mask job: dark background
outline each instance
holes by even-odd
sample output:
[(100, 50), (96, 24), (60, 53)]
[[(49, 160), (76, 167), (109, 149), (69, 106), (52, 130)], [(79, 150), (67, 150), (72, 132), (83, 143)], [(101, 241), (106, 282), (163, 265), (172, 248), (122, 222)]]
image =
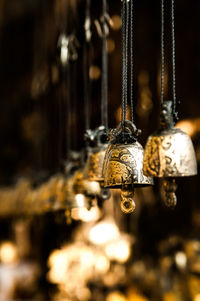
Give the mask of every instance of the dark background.
[[(68, 2), (67, 8), (63, 7), (59, 10), (55, 0), (0, 0), (0, 7), (0, 145), (0, 185), (13, 185), (18, 177), (23, 176), (45, 179), (41, 172), (47, 177), (57, 172), (67, 158), (67, 147), (69, 140), (72, 149), (80, 150), (84, 145), (83, 137), (85, 129), (83, 59), (84, 32), (83, 28), (85, 1), (71, 1), (73, 5)], [(149, 134), (156, 129), (159, 123), (159, 77), (160, 55), (160, 1), (139, 0), (135, 1), (134, 24), (134, 84), (135, 118), (137, 125), (143, 132), (140, 141), (144, 145)], [(199, 34), (200, 22), (199, 14), (200, 10), (200, 2), (196, 0), (188, 1), (176, 0), (175, 6), (176, 58), (177, 98), (180, 102), (179, 108), (179, 119), (189, 119), (200, 118), (200, 86), (199, 82), (200, 64), (200, 38)], [(173, 233), (199, 237), (199, 224), (194, 221), (194, 215), (199, 209), (199, 176), (180, 180), (177, 194), (178, 204), (175, 210), (171, 211), (163, 206), (158, 191), (158, 182), (154, 189), (156, 201), (152, 206), (143, 205), (139, 221), (138, 234), (140, 238), (140, 252), (156, 255), (155, 243)], [(116, 113), (120, 105), (121, 97), (121, 32), (110, 29), (109, 38), (115, 42), (115, 50), (108, 55), (109, 65), (108, 83), (109, 91), (109, 127), (115, 127), (117, 123)], [(61, 31), (76, 34), (80, 44), (78, 51), (78, 61), (70, 63), (69, 67), (64, 70), (60, 68), (58, 58), (57, 39)], [(91, 114), (90, 118), (91, 128), (98, 127), (100, 120), (101, 78), (91, 81)], [(170, 53), (170, 29), (168, 15), (171, 1), (166, 1), (166, 39), (169, 83), (165, 98), (171, 98), (171, 64), (169, 59)], [(151, 101), (149, 109), (141, 113), (140, 107), (142, 87), (139, 80), (142, 71), (148, 75), (147, 85)], [(101, 41), (93, 24), (92, 49), (91, 63), (101, 68)], [(121, 1), (108, 0), (110, 16), (120, 15)], [(95, 0), (92, 4), (92, 21), (101, 15), (101, 1)], [(200, 128), (197, 128), (193, 141), (197, 152), (200, 146), (199, 139)], [(48, 249), (55, 248), (47, 235), (43, 233)], [(56, 231), (49, 218), (49, 229)], [(131, 225), (134, 214), (128, 218)], [(67, 111), (69, 104), (71, 109)]]

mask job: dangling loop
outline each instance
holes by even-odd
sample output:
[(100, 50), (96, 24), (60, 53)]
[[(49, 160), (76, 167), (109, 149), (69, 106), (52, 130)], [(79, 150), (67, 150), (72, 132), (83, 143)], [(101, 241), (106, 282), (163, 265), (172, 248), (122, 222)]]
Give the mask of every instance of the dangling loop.
[(175, 181), (175, 179), (171, 178), (173, 179), (165, 179), (163, 183), (163, 185), (165, 192), (165, 201), (164, 201), (166, 206), (172, 208), (174, 208), (176, 206), (177, 202), (177, 198), (175, 193), (177, 189), (177, 185)]
[(127, 185), (125, 185), (121, 191), (121, 203), (120, 205), (121, 209), (124, 213), (128, 214), (134, 211), (136, 207), (135, 203), (133, 199), (134, 195), (134, 192), (133, 187), (131, 190), (130, 187)]

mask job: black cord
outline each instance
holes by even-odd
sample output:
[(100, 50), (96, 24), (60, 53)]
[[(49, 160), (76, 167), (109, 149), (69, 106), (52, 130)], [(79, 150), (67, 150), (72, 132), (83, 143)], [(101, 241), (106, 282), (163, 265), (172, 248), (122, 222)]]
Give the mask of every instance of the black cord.
[(133, 83), (133, 51), (133, 1), (135, 0), (131, 0), (130, 15), (130, 96), (131, 114), (131, 121), (134, 122), (134, 114), (133, 97), (133, 88), (134, 90)]
[(125, 57), (125, 24), (125, 15), (126, 5), (125, 1), (123, 1), (122, 6), (121, 12), (122, 26), (122, 114), (121, 118), (123, 123), (125, 120), (125, 85), (124, 81), (125, 75), (125, 62), (126, 64)]
[(174, 0), (171, 0), (171, 21), (172, 39), (172, 64), (173, 82), (173, 113), (174, 121), (176, 122), (178, 118), (178, 112), (176, 110), (176, 73), (175, 66), (176, 68), (175, 61), (175, 33), (174, 10)]
[(125, 113), (125, 120), (127, 120), (127, 115), (128, 97), (128, 52), (129, 28), (129, 0), (126, 0), (126, 27), (125, 48), (125, 79)]
[[(87, 39), (87, 30), (91, 30), (89, 28), (85, 28), (85, 40), (83, 54), (83, 67), (84, 87), (84, 98), (85, 118), (85, 130), (89, 129), (90, 127), (90, 108), (91, 88), (91, 84), (89, 76), (89, 71), (91, 64), (91, 58), (92, 54), (91, 47), (91, 36), (90, 39)], [(90, 22), (90, 0), (86, 0), (85, 18), (85, 22)]]
[(106, 33), (105, 29), (106, 23), (106, 15), (107, 5), (106, 0), (102, 0), (102, 73), (101, 92), (101, 119), (102, 125), (104, 125), (107, 129), (108, 127), (108, 66), (106, 40)]
[(165, 62), (164, 45), (164, 10), (165, 12), (164, 0), (161, 0), (161, 105), (163, 104), (164, 98), (164, 76)]
[(128, 91), (128, 47), (129, 27), (129, 4), (128, 0), (123, 0), (121, 16), (122, 16), (122, 124), (127, 118), (127, 109)]

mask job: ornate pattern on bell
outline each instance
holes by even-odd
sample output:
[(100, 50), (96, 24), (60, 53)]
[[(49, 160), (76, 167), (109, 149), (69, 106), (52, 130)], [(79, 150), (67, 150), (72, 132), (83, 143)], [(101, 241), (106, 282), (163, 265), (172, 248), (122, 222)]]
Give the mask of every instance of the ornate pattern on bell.
[(179, 129), (175, 128), (160, 130), (149, 137), (145, 148), (144, 157), (144, 173), (149, 176), (156, 177), (179, 177), (197, 175), (197, 166), (196, 161), (195, 154), (192, 142), (189, 136), (185, 133)]
[[(189, 136), (185, 133), (179, 129), (173, 127), (172, 101), (165, 101), (162, 106), (161, 117), (161, 129), (154, 133), (148, 138), (144, 153), (144, 158), (143, 171), (146, 176), (170, 178), (179, 177), (192, 176), (197, 174), (197, 166), (195, 153), (192, 142)], [(164, 187), (166, 194), (166, 203), (168, 206), (172, 206), (176, 204), (176, 195), (175, 197), (176, 186), (175, 182), (169, 179), (164, 181)]]
[(104, 161), (103, 173), (104, 177), (104, 186), (110, 188), (118, 188), (122, 189), (121, 194), (121, 208), (125, 213), (129, 213), (133, 211), (135, 207), (134, 202), (132, 198), (134, 193), (134, 187), (140, 187), (153, 184), (153, 179), (143, 174), (143, 149), (139, 142), (137, 142), (137, 136), (139, 135), (139, 131), (138, 131), (133, 123), (129, 121), (124, 121), (124, 126), (121, 122), (117, 128), (117, 129), (111, 131), (110, 136), (110, 143), (107, 149)]
[(89, 130), (87, 130), (86, 134), (86, 138), (90, 146), (88, 150), (88, 156), (84, 170), (84, 177), (89, 180), (92, 181), (103, 182), (104, 180), (102, 172), (103, 168), (103, 164), (106, 151), (108, 144), (106, 141), (107, 136), (106, 135), (106, 130), (104, 126), (99, 127), (93, 131)]

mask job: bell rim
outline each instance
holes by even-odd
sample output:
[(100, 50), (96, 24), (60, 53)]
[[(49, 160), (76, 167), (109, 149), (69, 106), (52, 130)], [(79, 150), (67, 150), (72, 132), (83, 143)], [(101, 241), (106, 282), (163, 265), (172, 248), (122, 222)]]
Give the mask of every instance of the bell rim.
[(154, 176), (156, 175), (150, 175), (148, 172), (148, 175), (145, 171), (144, 174), (145, 176), (153, 178), (166, 178), (164, 179), (171, 178), (183, 178), (183, 177), (187, 178), (196, 176), (198, 173), (198, 171), (195, 172), (197, 173), (189, 174), (184, 174), (184, 173), (180, 175), (174, 175), (168, 176), (170, 175), (166, 176), (162, 175), (158, 175)]
[[(124, 185), (129, 185), (134, 187), (132, 188), (143, 188), (149, 186), (153, 186), (154, 184), (152, 180), (152, 183), (141, 183), (143, 184), (137, 183), (132, 183), (130, 184), (124, 183)], [(122, 184), (106, 185), (104, 183), (104, 187), (110, 189), (122, 189), (123, 185)]]

